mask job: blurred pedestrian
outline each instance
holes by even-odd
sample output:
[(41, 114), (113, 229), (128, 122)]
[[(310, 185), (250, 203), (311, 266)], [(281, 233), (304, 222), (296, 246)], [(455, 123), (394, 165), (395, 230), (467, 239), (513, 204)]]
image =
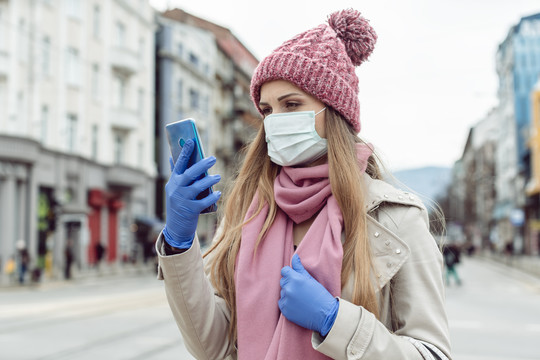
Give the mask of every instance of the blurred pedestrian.
[(461, 285), (462, 282), (457, 272), (456, 266), (460, 263), (460, 256), (461, 250), (456, 244), (452, 243), (444, 246), (443, 250), (443, 254), (445, 265), (445, 274), (446, 284), (450, 286), (450, 278), (454, 278), (454, 280), (457, 285)]
[(98, 269), (99, 271), (100, 265), (105, 253), (105, 248), (101, 243), (99, 240), (95, 245), (96, 262), (96, 266)]
[(20, 284), (24, 284), (26, 275), (30, 261), (30, 256), (28, 251), (26, 245), (25, 241), (21, 239), (22, 240), (18, 240), (16, 247), (17, 247), (18, 253), (18, 258), (19, 282)]
[(251, 92), (254, 104), (263, 117), (257, 136), (249, 147), (242, 167), (226, 204), (223, 219), (213, 244), (206, 254), (208, 277), (204, 273), (199, 240), (195, 234), (200, 211), (219, 201), (220, 193), (216, 192), (201, 200), (194, 200), (198, 194), (220, 180), (219, 175), (204, 175), (217, 160), (212, 156), (186, 168), (194, 146), (193, 140), (186, 141), (166, 186), (166, 225), (157, 242), (160, 261), (159, 277), (164, 279), (169, 303), (187, 346), (197, 359), (222, 359), (228, 356), (241, 359), (433, 359), (447, 359), (450, 355), (449, 335), (443, 295), (442, 256), (430, 232), (426, 208), (418, 199), (385, 183), (371, 146), (360, 140), (358, 81), (355, 70), (372, 52), (377, 37), (369, 22), (353, 9), (331, 14), (327, 23), (307, 31), (284, 43), (261, 62), (253, 74)]
[(71, 267), (74, 260), (73, 245), (72, 239), (68, 239), (64, 250), (65, 259), (64, 264), (64, 275), (65, 279), (71, 279)]

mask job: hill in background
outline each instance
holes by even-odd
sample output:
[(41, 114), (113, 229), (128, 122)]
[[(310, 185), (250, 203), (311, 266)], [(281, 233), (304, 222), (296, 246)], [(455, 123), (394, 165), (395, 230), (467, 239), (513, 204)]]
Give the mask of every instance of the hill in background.
[(452, 169), (447, 167), (438, 167), (432, 166), (428, 167), (409, 169), (394, 172), (393, 175), (401, 184), (395, 184), (395, 181), (389, 180), (392, 183), (397, 187), (406, 191), (408, 190), (412, 190), (418, 194), (426, 205), (430, 200), (434, 201), (439, 197), (444, 194), (451, 180), (452, 173)]

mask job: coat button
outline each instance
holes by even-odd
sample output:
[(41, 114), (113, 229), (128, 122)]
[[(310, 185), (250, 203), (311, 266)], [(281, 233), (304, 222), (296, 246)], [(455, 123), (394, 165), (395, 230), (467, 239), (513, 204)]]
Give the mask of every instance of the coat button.
[(401, 252), (401, 250), (400, 249), (396, 249), (395, 252), (396, 254), (400, 254)]
[(411, 200), (414, 200), (414, 197), (413, 196), (409, 196), (410, 201)]
[(375, 232), (374, 235), (377, 239), (380, 235), (380, 233), (379, 232)]
[(398, 199), (402, 200), (403, 198), (404, 197), (400, 195), (399, 194)]
[(390, 197), (386, 194), (382, 195), (385, 197), (383, 198), (387, 198)]

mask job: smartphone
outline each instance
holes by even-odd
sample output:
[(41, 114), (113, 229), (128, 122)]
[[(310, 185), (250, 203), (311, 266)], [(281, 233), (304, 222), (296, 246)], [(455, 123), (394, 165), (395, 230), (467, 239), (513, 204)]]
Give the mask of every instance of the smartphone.
[[(165, 127), (168, 141), (174, 164), (175, 164), (181, 152), (186, 140), (191, 139), (194, 141), (195, 146), (191, 156), (188, 162), (187, 168), (191, 167), (191, 166), (204, 158), (204, 150), (196, 126), (195, 120), (191, 119), (186, 119), (178, 121), (166, 125)], [(195, 199), (202, 199), (213, 193), (213, 188), (210, 187), (199, 194)], [(217, 211), (217, 205), (213, 204), (200, 213), (209, 213)], [(199, 177), (202, 178), (208, 175), (207, 172)]]

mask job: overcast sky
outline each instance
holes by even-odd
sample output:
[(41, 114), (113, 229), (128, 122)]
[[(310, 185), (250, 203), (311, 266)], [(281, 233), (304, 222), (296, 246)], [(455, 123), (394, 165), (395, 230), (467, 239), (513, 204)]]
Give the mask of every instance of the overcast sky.
[(485, 116), (497, 102), (496, 94), (498, 80), (495, 69), (496, 49), (506, 36), (510, 27), (518, 23), (521, 17), (540, 12), (540, 0), (366, 0), (362, 1), (334, 0), (327, 1), (309, 0), (279, 0), (265, 1), (243, 0), (149, 0), (158, 9), (163, 11), (167, 7), (177, 7), (230, 29), (257, 58), (261, 59), (286, 40), (301, 32), (325, 22), (328, 14), (340, 9), (353, 8), (359, 10), (370, 22), (378, 34), (378, 41), (370, 60), (357, 68), (360, 84), (361, 121), (362, 125), (361, 136), (373, 144), (387, 166), (392, 170), (429, 166), (450, 166), (461, 157), (469, 128)]

